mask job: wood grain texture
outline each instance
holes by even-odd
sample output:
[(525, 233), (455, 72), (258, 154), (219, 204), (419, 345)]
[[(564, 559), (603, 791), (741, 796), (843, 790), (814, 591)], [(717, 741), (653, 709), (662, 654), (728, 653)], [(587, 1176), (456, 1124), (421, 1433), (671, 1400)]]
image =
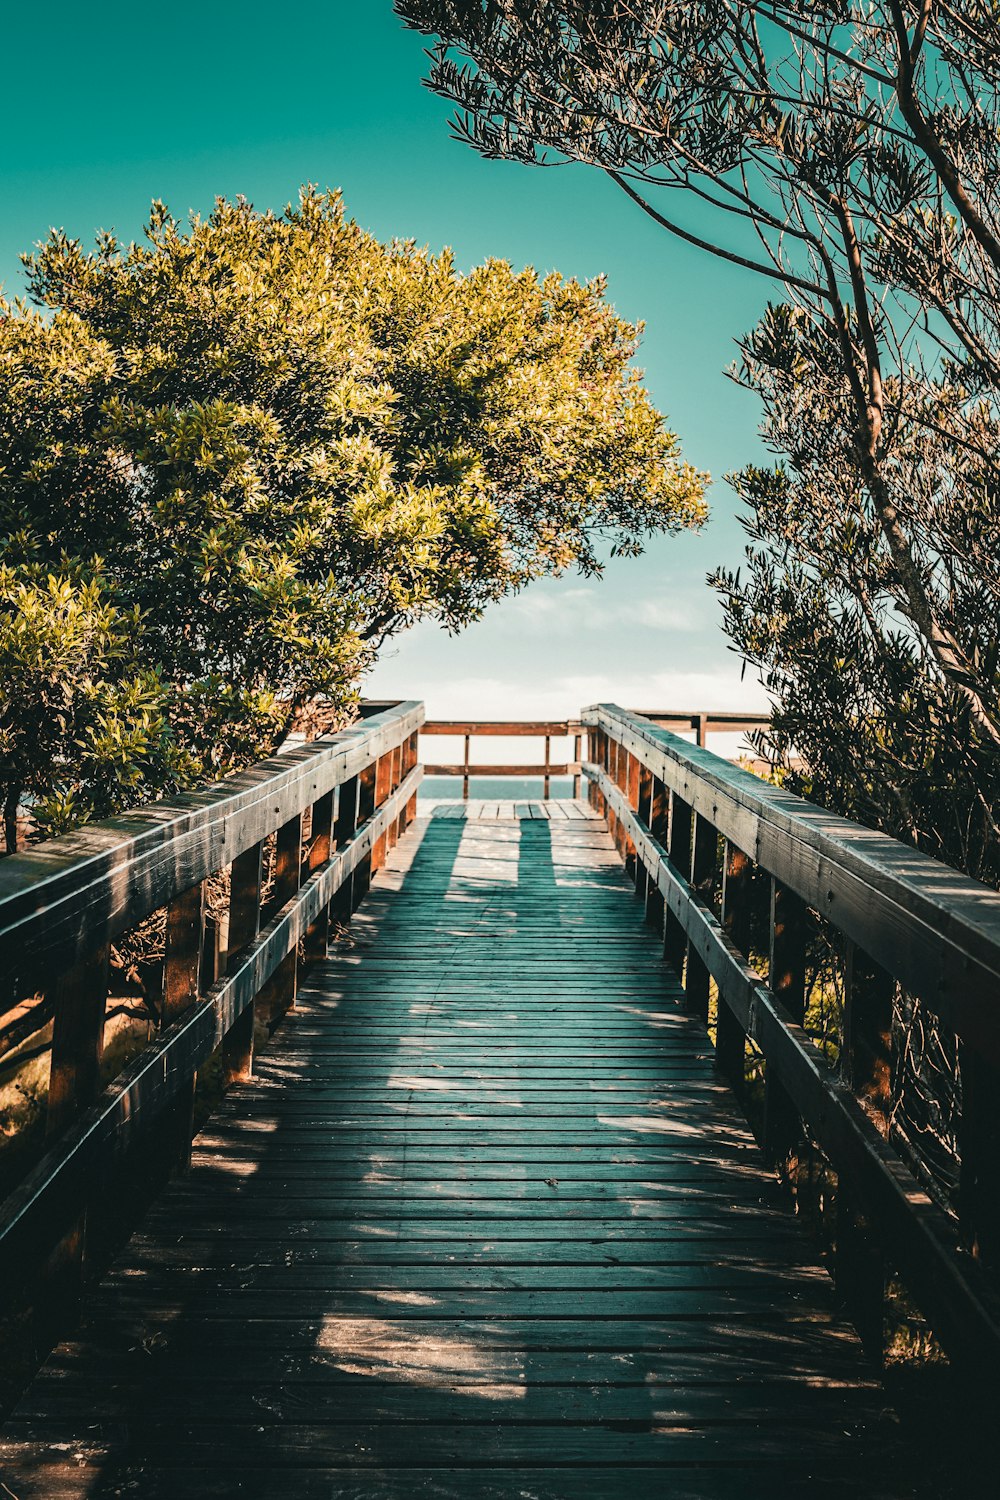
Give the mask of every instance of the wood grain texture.
[(390, 854), (347, 934), (303, 980), (296, 1009), (258, 1060), (256, 1077), (232, 1090), (196, 1145), (192, 1172), (170, 1188), (89, 1304), (77, 1337), (58, 1348), (2, 1434), (3, 1481), (19, 1500), (103, 1500), (126, 1496), (379, 1497), (420, 1500), (628, 1500), (645, 1491), (693, 1500), (782, 1495), (901, 1497), (909, 1493), (879, 1388), (814, 1256), (713, 1067), (702, 1028), (688, 1015), (605, 828), (587, 811), (578, 818), (419, 818)]

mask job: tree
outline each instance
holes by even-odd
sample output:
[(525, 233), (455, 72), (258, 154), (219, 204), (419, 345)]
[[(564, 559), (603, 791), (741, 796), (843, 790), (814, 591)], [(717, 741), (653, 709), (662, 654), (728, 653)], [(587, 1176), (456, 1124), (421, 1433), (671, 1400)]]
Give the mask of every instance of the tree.
[[(1000, 365), (1000, 12), (990, 0), (766, 0), (738, 7), (727, 0), (398, 0), (397, 10), (412, 26), (435, 35), (429, 84), (458, 105), (455, 132), (485, 155), (539, 163), (568, 159), (594, 164), (663, 229), (774, 282), (781, 300), (745, 341), (737, 375), (763, 396), (765, 439), (786, 460), (771, 475), (751, 470), (735, 479), (749, 510), (748, 571), (714, 578), (726, 599), (726, 628), (743, 656), (760, 667), (775, 701), (775, 741), (808, 755), (808, 790), (990, 878), (1000, 878), (996, 802), (1000, 715), (997, 633), (1000, 561), (995, 463)], [(956, 777), (957, 803), (947, 806), (930, 788), (944, 774)]]
[[(26, 261), (30, 294), (42, 313), (20, 303), (0, 306), (0, 537), (3, 778), (8, 809), (28, 793), (45, 829), (247, 763), (281, 741), (294, 714), (321, 695), (343, 716), (381, 642), (421, 617), (457, 630), (510, 590), (570, 566), (599, 573), (603, 548), (633, 552), (649, 534), (700, 523), (704, 479), (687, 466), (631, 363), (640, 332), (607, 306), (603, 280), (583, 284), (493, 260), (462, 275), (448, 252), (435, 257), (405, 241), (382, 245), (345, 217), (339, 196), (307, 191), (282, 216), (219, 199), (211, 216), (184, 226), (155, 204), (143, 244), (124, 245), (104, 234), (93, 253), (55, 231)], [(112, 747), (98, 720), (135, 731)], [(102, 745), (120, 769), (95, 762)], [(51, 664), (44, 683), (35, 667), (41, 655)], [(45, 738), (32, 737), (28, 723), (45, 723)], [(61, 693), (73, 709), (53, 713)]]

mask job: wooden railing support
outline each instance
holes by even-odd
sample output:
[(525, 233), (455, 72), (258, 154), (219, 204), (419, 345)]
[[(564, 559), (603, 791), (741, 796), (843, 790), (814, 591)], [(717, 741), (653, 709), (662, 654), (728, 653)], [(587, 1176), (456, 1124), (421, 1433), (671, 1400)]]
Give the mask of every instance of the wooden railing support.
[[(245, 950), (256, 938), (260, 928), (263, 854), (263, 840), (259, 840), (234, 859), (231, 868), (230, 885), (229, 934), (226, 968), (227, 974), (233, 974)], [(254, 1046), (255, 1006), (250, 1004), (240, 1015), (224, 1039), (222, 1046), (222, 1080), (224, 1086), (247, 1080), (252, 1075)]]
[[(314, 803), (312, 809), (309, 844), (303, 870), (303, 878), (307, 879), (326, 864), (329, 860), (333, 849), (333, 819), (335, 792), (331, 789)], [(330, 924), (330, 914), (328, 906), (320, 914), (307, 931), (304, 941), (304, 959), (308, 963), (324, 960), (327, 956)]]
[[(693, 816), (690, 805), (676, 793), (672, 793), (670, 799), (668, 845), (670, 863), (677, 872), (687, 878), (691, 868), (692, 848)], [(676, 915), (668, 909), (665, 923), (664, 942), (664, 957), (683, 983), (687, 937)]]
[[(276, 838), (272, 895), (263, 919), (264, 926), (300, 889), (302, 869), (302, 817), (301, 812), (281, 826)], [(286, 956), (275, 973), (261, 991), (257, 1003), (258, 1020), (271, 1032), (294, 1006), (297, 992), (298, 951), (296, 946)]]
[[(824, 1179), (836, 1184), (836, 1279), (840, 1295), (873, 1354), (881, 1350), (887, 1270), (900, 1277), (954, 1361), (979, 1378), (1000, 1366), (1000, 1114), (1000, 895), (884, 835), (837, 817), (612, 704), (583, 711), (592, 751), (583, 771), (621, 849), (631, 846), (645, 873), (648, 912), (665, 905), (664, 954), (686, 986), (686, 1003), (703, 1016), (706, 975), (717, 987), (716, 1062), (740, 1088), (749, 1044), (764, 1067), (763, 1144), (773, 1160), (786, 1165), (804, 1141), (811, 1158), (824, 1154)], [(896, 991), (900, 988), (931, 1015), (947, 1049), (949, 1030), (957, 1048), (962, 1077), (957, 1101), (949, 1091), (943, 1107), (960, 1105), (958, 1227), (925, 1184), (930, 1175), (902, 1131), (892, 1130)], [(824, 963), (839, 962), (845, 1011), (830, 1010), (837, 996), (825, 968), (820, 968), (817, 1014), (806, 1012), (806, 946), (830, 931)], [(771, 891), (767, 981), (756, 970), (756, 904), (765, 880)], [(623, 792), (620, 770), (631, 757), (652, 777), (648, 806)], [(721, 916), (714, 907), (714, 849), (721, 838), (724, 852)], [(756, 1090), (743, 1089), (749, 1111), (756, 1109)], [(828, 1029), (840, 1017), (839, 1038)]]
[[(709, 820), (694, 814), (690, 877), (690, 886), (709, 902), (716, 868), (718, 838), (715, 830)], [(686, 1009), (707, 1023), (709, 1017), (710, 975), (706, 965), (689, 940), (687, 948), (684, 976)]]
[[(753, 865), (748, 856), (734, 844), (726, 840), (723, 865), (722, 924), (730, 943), (745, 958), (749, 958), (752, 906)], [(716, 1021), (716, 1064), (740, 1097), (744, 1096), (746, 1081), (746, 1032), (729, 1005), (719, 1003)]]
[[(768, 979), (770, 991), (795, 1023), (800, 1024), (804, 1021), (806, 1002), (805, 979), (807, 916), (805, 906), (792, 890), (772, 878), (771, 885), (769, 929), (770, 935)], [(765, 1082), (763, 1148), (768, 1161), (783, 1167), (801, 1139), (801, 1126), (798, 1112), (781, 1080), (765, 1065)]]

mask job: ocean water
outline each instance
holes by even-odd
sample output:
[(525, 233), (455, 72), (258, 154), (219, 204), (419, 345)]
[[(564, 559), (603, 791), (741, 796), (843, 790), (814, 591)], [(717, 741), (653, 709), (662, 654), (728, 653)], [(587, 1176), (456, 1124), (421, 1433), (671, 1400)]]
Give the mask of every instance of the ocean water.
[[(469, 794), (470, 800), (515, 800), (520, 801), (541, 800), (543, 796), (543, 778), (487, 777), (470, 776)], [(420, 799), (435, 800), (462, 800), (462, 777), (425, 777), (420, 789)], [(550, 784), (552, 798), (571, 799), (573, 795), (573, 778), (553, 777)]]

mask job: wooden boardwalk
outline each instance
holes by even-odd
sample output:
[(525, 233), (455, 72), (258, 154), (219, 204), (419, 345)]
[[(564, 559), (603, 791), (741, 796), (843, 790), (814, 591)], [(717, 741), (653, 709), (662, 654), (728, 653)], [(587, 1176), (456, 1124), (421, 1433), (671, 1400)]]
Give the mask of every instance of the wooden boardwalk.
[(855, 1336), (835, 1314), (831, 1288), (713, 1067), (703, 1029), (687, 1017), (603, 824), (576, 803), (573, 817), (436, 816), (421, 819), (400, 842), (353, 922), (351, 942), (310, 972), (297, 1009), (197, 1141), (192, 1172), (171, 1186), (90, 1302), (79, 1337), (57, 1349), (4, 1432), (4, 1500), (255, 1496), (257, 1500), (618, 1500), (910, 1494), (884, 1477), (893, 1432)]

